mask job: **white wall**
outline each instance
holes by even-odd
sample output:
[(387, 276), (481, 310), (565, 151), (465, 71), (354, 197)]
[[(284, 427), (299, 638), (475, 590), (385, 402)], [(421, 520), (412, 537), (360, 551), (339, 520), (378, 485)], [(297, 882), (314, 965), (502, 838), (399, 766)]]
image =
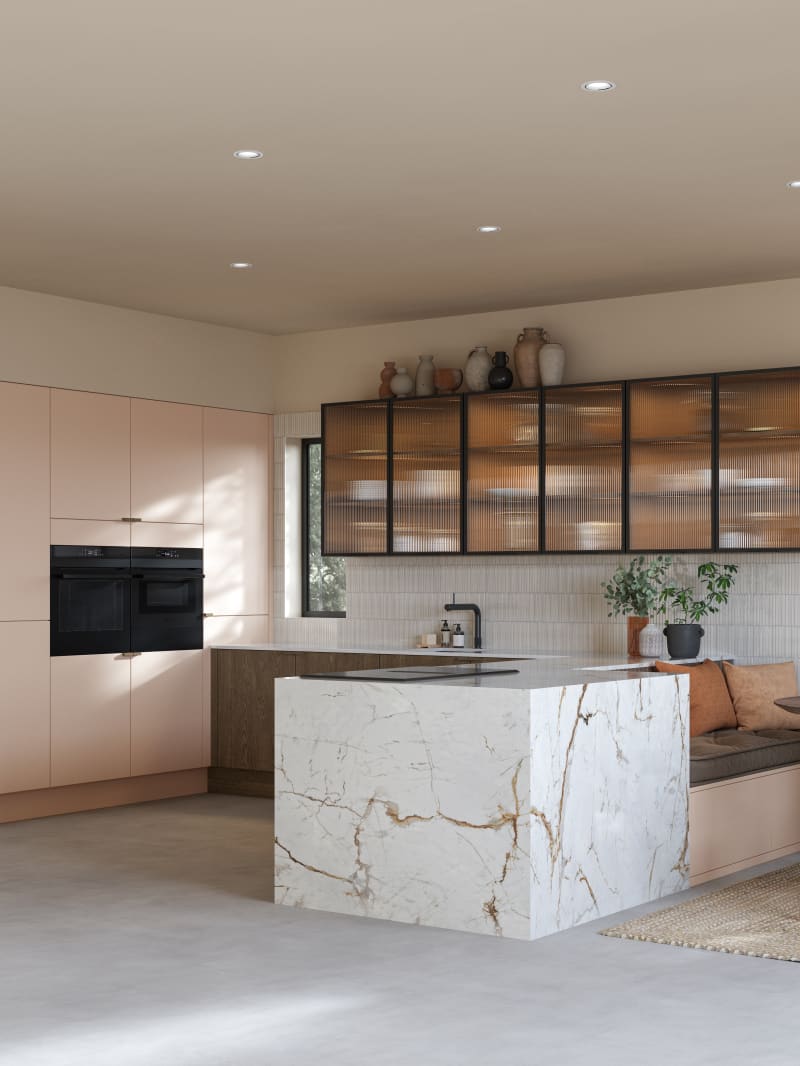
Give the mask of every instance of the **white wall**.
[(322, 403), (376, 397), (383, 360), (395, 360), (413, 373), (420, 354), (434, 352), (438, 366), (463, 366), (470, 349), (479, 343), (511, 353), (518, 333), (525, 326), (542, 326), (567, 349), (567, 382), (572, 382), (800, 364), (800, 279), (550, 306), (302, 334), (277, 338), (275, 373), (276, 410), (283, 412), (310, 411)]
[(271, 413), (274, 403), (272, 374), (274, 338), (250, 332), (20, 290), (0, 287), (0, 380), (134, 396)]

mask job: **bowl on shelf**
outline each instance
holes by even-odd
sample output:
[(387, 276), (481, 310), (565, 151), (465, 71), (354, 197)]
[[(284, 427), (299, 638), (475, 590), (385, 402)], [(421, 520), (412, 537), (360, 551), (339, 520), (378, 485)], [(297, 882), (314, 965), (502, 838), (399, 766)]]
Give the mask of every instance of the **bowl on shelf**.
[(463, 371), (459, 368), (436, 368), (434, 372), (434, 384), (437, 395), (448, 395), (457, 392), (461, 385), (463, 380)]

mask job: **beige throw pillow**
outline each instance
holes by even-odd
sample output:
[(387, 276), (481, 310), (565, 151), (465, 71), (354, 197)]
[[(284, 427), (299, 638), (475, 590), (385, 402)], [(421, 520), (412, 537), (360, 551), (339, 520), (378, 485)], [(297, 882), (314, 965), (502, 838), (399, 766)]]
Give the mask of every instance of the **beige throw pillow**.
[(766, 729), (800, 729), (800, 714), (794, 714), (775, 705), (774, 700), (778, 698), (798, 695), (797, 677), (793, 662), (747, 666), (738, 666), (724, 661), (723, 666), (725, 677), (732, 700), (739, 728), (750, 731)]

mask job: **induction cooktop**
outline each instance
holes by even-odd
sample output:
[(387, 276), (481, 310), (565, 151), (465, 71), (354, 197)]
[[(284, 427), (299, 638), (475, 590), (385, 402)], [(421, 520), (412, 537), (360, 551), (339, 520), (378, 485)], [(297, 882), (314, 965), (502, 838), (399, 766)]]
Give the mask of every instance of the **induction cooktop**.
[(473, 665), (409, 667), (379, 670), (370, 670), (305, 674), (299, 675), (305, 679), (329, 679), (370, 682), (401, 683), (415, 683), (447, 679), (480, 677), (484, 676), (519, 673), (518, 669), (507, 667), (477, 663)]

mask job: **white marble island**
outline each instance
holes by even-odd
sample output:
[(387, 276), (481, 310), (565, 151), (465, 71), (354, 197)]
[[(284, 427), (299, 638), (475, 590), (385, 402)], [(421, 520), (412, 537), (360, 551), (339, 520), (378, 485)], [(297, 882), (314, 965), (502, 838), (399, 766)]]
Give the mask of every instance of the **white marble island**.
[(628, 671), (594, 672), (579, 670), (581, 664), (563, 659), (509, 663), (520, 673), (397, 684), (349, 679), (281, 679), (276, 682), (275, 903), (527, 939), (536, 938), (688, 887), (688, 677)]

